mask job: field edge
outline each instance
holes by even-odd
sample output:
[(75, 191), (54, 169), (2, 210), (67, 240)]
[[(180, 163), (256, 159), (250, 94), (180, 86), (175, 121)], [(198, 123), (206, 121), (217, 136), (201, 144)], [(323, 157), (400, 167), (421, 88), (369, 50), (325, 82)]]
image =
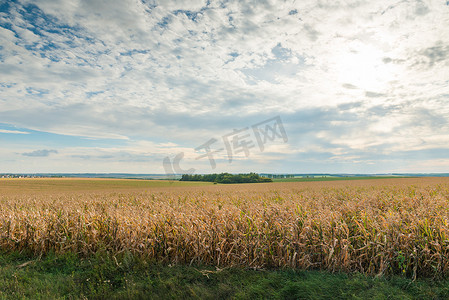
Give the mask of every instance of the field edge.
[(155, 262), (151, 263), (143, 261), (126, 254), (118, 260), (108, 255), (96, 255), (86, 258), (80, 258), (72, 253), (57, 255), (52, 254), (42, 257), (37, 257), (17, 252), (0, 254), (0, 298), (94, 298), (152, 298), (156, 299), (161, 297), (175, 299), (198, 298), (206, 299), (223, 298), (250, 299), (258, 298), (289, 299), (312, 298), (316, 299), (337, 298), (345, 298), (434, 299), (449, 299), (449, 280), (434, 281), (430, 279), (419, 279), (415, 281), (400, 276), (372, 277), (360, 274), (332, 273), (324, 271), (309, 271), (289, 269), (267, 270), (256, 270), (236, 268), (215, 269), (211, 267), (195, 265), (168, 265)]

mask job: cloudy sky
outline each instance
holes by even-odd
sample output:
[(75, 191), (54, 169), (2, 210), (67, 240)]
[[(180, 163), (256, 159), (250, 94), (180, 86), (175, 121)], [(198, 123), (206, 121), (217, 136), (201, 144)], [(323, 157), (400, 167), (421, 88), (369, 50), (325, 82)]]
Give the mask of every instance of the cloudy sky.
[(290, 173), (325, 172), (338, 173), (449, 172), (449, 0), (359, 1), (234, 1), (64, 0), (12, 1), (0, 0), (0, 172), (104, 172), (163, 173), (167, 170), (194, 170), (198, 173), (247, 171)]

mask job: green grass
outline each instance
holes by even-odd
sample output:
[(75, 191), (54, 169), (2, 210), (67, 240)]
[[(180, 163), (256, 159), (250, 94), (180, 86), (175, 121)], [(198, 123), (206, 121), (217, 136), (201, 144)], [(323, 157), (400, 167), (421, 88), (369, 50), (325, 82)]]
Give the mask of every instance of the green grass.
[(169, 266), (137, 260), (126, 253), (116, 260), (106, 255), (100, 255), (82, 259), (70, 254), (60, 256), (52, 255), (39, 259), (22, 254), (0, 254), (0, 299), (21, 299), (25, 298), (42, 299), (54, 298), (73, 299), (83, 298), (96, 299), (110, 298), (115, 299), (143, 298), (160, 299), (299, 299), (449, 299), (449, 281), (418, 280), (414, 282), (403, 277), (375, 278), (355, 274), (351, 275), (338, 273), (334, 274), (318, 271), (268, 270), (261, 271), (236, 268), (232, 269), (216, 270), (210, 267), (192, 266)]
[(308, 178), (304, 177), (288, 178), (277, 178), (272, 180), (275, 182), (304, 182), (325, 181), (330, 181), (351, 180), (358, 180), (379, 179), (383, 179), (404, 178), (408, 178), (410, 177), (400, 176), (353, 176), (341, 177), (321, 176), (323, 177), (318, 177)]

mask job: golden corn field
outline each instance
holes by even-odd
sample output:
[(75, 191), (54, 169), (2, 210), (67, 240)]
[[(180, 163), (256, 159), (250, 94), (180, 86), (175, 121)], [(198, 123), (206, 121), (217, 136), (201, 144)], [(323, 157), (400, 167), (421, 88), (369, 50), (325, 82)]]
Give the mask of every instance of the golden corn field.
[[(59, 180), (23, 181), (15, 186), (9, 181), (0, 181), (0, 246), (3, 251), (30, 251), (35, 254), (75, 252), (82, 256), (102, 252), (118, 257), (126, 253), (150, 260), (173, 264), (205, 264), (219, 267), (238, 266), (253, 268), (280, 268), (287, 267), (335, 271), (358, 272), (374, 275), (401, 273), (411, 277), (448, 275), (449, 268), (449, 178), (418, 178), (414, 179), (384, 179), (334, 182), (304, 182), (228, 185), (157, 185), (120, 187), (98, 188), (91, 184), (88, 188), (52, 188), (69, 181)], [(50, 187), (37, 189), (44, 183)]]

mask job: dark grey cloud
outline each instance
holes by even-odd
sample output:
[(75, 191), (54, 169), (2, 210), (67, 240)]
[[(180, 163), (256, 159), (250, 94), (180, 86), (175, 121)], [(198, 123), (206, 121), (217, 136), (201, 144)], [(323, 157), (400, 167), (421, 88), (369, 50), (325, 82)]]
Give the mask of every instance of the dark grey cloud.
[(405, 62), (407, 60), (401, 59), (394, 59), (389, 57), (385, 57), (381, 60), (386, 64), (391, 63), (400, 64)]
[(22, 154), (23, 156), (36, 157), (47, 157), (51, 154), (53, 153), (55, 154), (59, 152), (56, 150), (51, 150), (43, 149), (41, 150), (36, 150), (31, 152), (23, 153)]
[(425, 49), (424, 49), (418, 53), (426, 58), (428, 58), (421, 62), (427, 64), (429, 68), (440, 62), (445, 61), (449, 56), (449, 45), (445, 45), (440, 41), (433, 46)]
[(422, 65), (426, 68), (431, 68), (440, 63), (446, 61), (449, 57), (449, 45), (445, 44), (441, 41), (437, 41), (433, 46), (425, 48), (418, 50), (414, 50), (414, 55), (410, 55), (406, 58), (399, 58), (385, 57), (381, 60), (386, 64), (392, 63), (397, 64), (402, 64), (406, 63), (412, 67), (416, 67), (420, 68)]
[(346, 83), (341, 85), (343, 86), (342, 87), (349, 89), (358, 89), (358, 87), (352, 84)]
[(69, 157), (73, 158), (82, 159), (89, 160), (93, 158), (93, 156), (89, 155), (72, 155)]
[(418, 1), (416, 4), (415, 10), (415, 14), (419, 16), (423, 16), (429, 13), (430, 10), (429, 9), (427, 5), (422, 1)]
[(306, 33), (308, 38), (312, 41), (315, 42), (318, 38), (320, 34), (314, 27), (308, 24), (304, 24), (304, 27), (303, 27)]
[(373, 92), (369, 91), (366, 91), (365, 94), (365, 96), (371, 98), (375, 98), (387, 96), (386, 94)]

